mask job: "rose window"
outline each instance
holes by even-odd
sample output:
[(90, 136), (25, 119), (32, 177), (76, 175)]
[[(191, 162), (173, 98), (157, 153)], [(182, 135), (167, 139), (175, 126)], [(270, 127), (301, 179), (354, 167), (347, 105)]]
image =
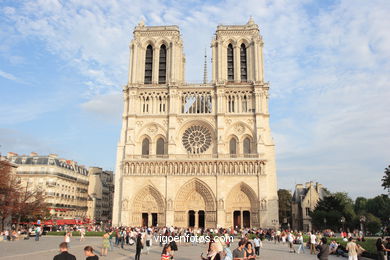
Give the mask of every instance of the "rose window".
[(184, 146), (189, 153), (196, 154), (202, 153), (204, 152), (210, 147), (211, 143), (211, 135), (209, 130), (205, 127), (201, 126), (196, 126), (196, 125), (188, 128), (184, 133), (182, 138), (182, 142)]

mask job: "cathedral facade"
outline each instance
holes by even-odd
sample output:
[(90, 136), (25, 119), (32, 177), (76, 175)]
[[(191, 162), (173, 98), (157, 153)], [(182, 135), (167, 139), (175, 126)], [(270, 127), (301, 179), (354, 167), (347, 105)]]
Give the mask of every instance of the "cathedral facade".
[(219, 227), (276, 227), (278, 223), (278, 206), (275, 149), (269, 124), (268, 97), (269, 85), (263, 79), (263, 43), (258, 27), (251, 18), (246, 25), (219, 25), (211, 44), (212, 50), (212, 81), (201, 84), (189, 84), (184, 81), (185, 59), (180, 31), (177, 26), (145, 26), (142, 22), (135, 27), (133, 40), (130, 45), (130, 65), (128, 83), (123, 89), (124, 105), (121, 134), (117, 150), (113, 220), (113, 225), (140, 226), (165, 226), (214, 228)]

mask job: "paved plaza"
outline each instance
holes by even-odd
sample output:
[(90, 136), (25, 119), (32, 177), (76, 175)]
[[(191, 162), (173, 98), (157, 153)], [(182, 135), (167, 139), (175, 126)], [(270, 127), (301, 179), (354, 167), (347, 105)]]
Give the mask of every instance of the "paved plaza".
[[(53, 259), (53, 256), (58, 253), (58, 246), (60, 242), (63, 242), (63, 237), (42, 237), (40, 241), (36, 242), (32, 239), (25, 241), (22, 240), (13, 242), (0, 242), (0, 260), (38, 260)], [(260, 259), (275, 260), (317, 259), (315, 255), (310, 255), (308, 251), (304, 254), (297, 254), (289, 253), (287, 245), (279, 244), (274, 244), (267, 241), (263, 243), (263, 248), (261, 252)], [(69, 251), (77, 257), (77, 259), (85, 259), (83, 253), (83, 249), (86, 245), (90, 245), (100, 252), (102, 238), (92, 237), (87, 237), (86, 241), (80, 242), (77, 238), (73, 238), (71, 242), (71, 247)], [(207, 248), (206, 245), (199, 245), (195, 246), (187, 245), (179, 245), (179, 249), (176, 253), (175, 260), (188, 260), (192, 259), (199, 260), (201, 252), (206, 252)], [(125, 246), (124, 249), (118, 248), (114, 248), (114, 251), (110, 252), (107, 257), (98, 257), (101, 259), (134, 259), (135, 251), (135, 246)], [(160, 259), (161, 247), (155, 244), (154, 243), (149, 255), (143, 254), (141, 255), (141, 259), (148, 260), (155, 260)], [(341, 259), (336, 257), (332, 256), (328, 259)], [(236, 243), (233, 246), (234, 249)]]

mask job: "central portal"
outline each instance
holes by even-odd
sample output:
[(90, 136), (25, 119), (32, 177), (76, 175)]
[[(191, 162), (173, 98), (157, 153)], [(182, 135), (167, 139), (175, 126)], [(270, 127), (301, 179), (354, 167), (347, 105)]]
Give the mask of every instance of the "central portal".
[(189, 210), (188, 213), (188, 226), (190, 227), (194, 227), (205, 228), (205, 211), (203, 210), (196, 211), (194, 210)]

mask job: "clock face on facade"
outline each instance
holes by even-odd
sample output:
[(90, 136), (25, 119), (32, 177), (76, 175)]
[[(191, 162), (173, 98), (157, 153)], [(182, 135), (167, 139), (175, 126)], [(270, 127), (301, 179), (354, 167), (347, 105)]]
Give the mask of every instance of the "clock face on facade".
[(182, 142), (184, 146), (189, 153), (195, 154), (199, 154), (204, 152), (210, 147), (212, 138), (211, 139), (211, 134), (209, 130), (205, 127), (203, 126), (195, 125), (190, 127), (184, 132), (184, 133), (182, 137)]

